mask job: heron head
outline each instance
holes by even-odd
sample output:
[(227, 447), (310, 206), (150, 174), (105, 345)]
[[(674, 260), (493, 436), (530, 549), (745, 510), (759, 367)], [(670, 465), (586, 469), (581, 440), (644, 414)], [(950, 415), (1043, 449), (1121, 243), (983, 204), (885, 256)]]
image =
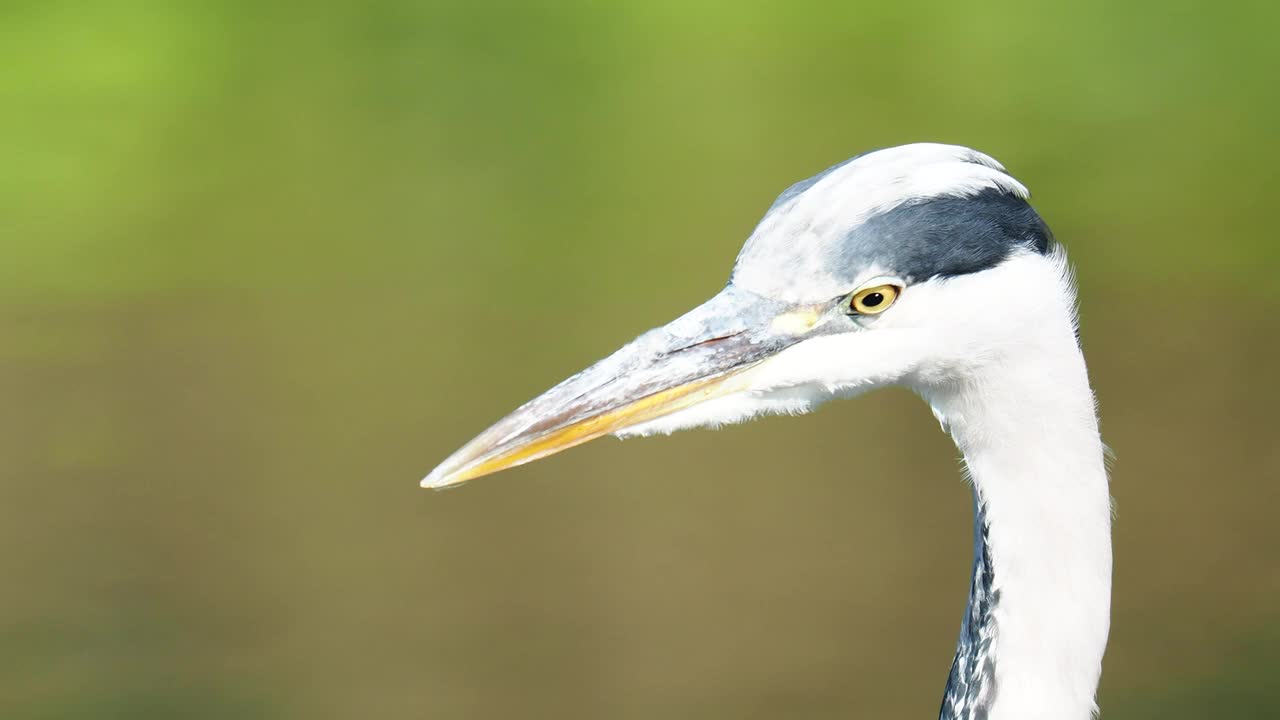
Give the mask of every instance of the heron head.
[(742, 249), (727, 286), (708, 301), (664, 326), (649, 331), (608, 357), (569, 378), (519, 408), (459, 449), (424, 479), (423, 486), (442, 488), (547, 456), (604, 435), (633, 436), (739, 422), (763, 413), (805, 413), (824, 401), (892, 383), (921, 387), (959, 381), (999, 355), (1001, 344), (1016, 341), (1018, 327), (1035, 322), (1037, 300), (1045, 283), (1058, 287), (1062, 271), (1049, 230), (1027, 201), (1028, 191), (989, 156), (959, 146), (915, 144), (864, 154), (790, 187), (771, 206)]

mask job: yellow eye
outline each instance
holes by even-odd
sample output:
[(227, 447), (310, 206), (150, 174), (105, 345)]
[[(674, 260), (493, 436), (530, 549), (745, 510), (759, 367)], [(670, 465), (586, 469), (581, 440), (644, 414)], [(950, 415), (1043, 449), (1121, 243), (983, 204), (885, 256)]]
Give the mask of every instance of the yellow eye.
[(868, 315), (878, 314), (889, 308), (898, 297), (900, 290), (897, 286), (885, 284), (861, 290), (854, 294), (850, 303), (851, 310), (859, 314)]

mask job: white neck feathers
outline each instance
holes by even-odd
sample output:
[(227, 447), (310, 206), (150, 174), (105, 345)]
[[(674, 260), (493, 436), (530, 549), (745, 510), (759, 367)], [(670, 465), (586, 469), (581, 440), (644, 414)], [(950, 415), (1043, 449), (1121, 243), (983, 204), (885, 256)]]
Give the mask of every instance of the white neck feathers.
[(1062, 278), (1061, 302), (1037, 306), (1037, 318), (1017, 329), (1017, 339), (962, 379), (920, 388), (964, 455), (985, 529), (992, 595), (990, 656), (992, 681), (963, 717), (990, 720), (1084, 720), (1096, 711), (1094, 699), (1108, 632), (1112, 561), (1110, 540), (1111, 508), (1093, 397), (1074, 331), (1073, 297), (1066, 279)]

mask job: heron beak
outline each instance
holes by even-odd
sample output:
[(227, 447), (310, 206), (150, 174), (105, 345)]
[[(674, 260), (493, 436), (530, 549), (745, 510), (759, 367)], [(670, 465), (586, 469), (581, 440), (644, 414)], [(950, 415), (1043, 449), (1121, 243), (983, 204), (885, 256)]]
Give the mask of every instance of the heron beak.
[(603, 360), (573, 376), (525, 404), (456, 451), (422, 480), (422, 487), (443, 488), (549, 456), (605, 435), (613, 434), (723, 396), (749, 389), (744, 371), (805, 337), (819, 320), (818, 310), (789, 307), (730, 286), (706, 303), (669, 324), (646, 333)]

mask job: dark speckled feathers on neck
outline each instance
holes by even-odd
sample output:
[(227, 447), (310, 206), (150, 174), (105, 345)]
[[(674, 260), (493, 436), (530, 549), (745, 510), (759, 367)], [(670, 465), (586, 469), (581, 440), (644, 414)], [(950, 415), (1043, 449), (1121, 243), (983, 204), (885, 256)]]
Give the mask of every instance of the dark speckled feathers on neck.
[(986, 720), (996, 695), (994, 641), (995, 633), (994, 612), (1000, 598), (999, 590), (994, 588), (994, 569), (990, 555), (989, 530), (983, 505), (975, 492), (974, 507), (974, 555), (970, 595), (961, 629), (959, 641), (939, 713), (939, 720)]

